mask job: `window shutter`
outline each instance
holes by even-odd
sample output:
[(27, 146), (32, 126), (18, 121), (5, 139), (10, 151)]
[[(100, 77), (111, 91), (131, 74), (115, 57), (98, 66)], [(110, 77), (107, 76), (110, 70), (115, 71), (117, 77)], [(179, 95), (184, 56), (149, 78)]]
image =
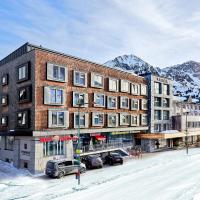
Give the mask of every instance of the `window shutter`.
[(85, 103), (84, 107), (88, 107), (88, 94), (85, 93), (84, 96), (84, 103)]
[(63, 91), (63, 96), (62, 105), (65, 105), (66, 101), (66, 90), (65, 89), (61, 90)]
[(139, 126), (140, 122), (140, 118), (138, 114), (137, 116), (137, 126)]
[(76, 114), (78, 113), (74, 113), (74, 128), (77, 128), (78, 126), (78, 124), (76, 124)]
[(65, 66), (65, 82), (69, 81), (68, 80), (68, 70)]
[(49, 110), (48, 113), (48, 127), (51, 128), (52, 126), (52, 111)]
[(94, 73), (91, 73), (91, 87), (94, 87)]
[(75, 94), (77, 93), (73, 92), (73, 107), (75, 107)]
[(87, 78), (88, 74), (86, 72), (85, 75), (85, 87), (87, 87), (88, 83)]
[(44, 104), (50, 104), (51, 103), (50, 98), (50, 88), (46, 86), (45, 88), (44, 86)]
[(85, 128), (88, 128), (89, 126), (89, 120), (88, 117), (89, 119), (89, 114), (87, 113), (85, 113)]
[(64, 124), (65, 128), (68, 128), (69, 126), (69, 111), (64, 111)]
[(51, 63), (47, 63), (47, 80), (54, 80), (53, 77), (53, 64)]

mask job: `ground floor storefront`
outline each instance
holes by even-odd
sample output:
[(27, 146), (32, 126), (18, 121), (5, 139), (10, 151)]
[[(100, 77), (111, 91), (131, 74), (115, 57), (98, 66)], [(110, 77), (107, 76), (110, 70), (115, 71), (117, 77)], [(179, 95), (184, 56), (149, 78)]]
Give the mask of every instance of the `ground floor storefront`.
[(24, 168), (28, 169), (32, 173), (40, 172), (44, 171), (46, 164), (48, 160), (66, 158), (70, 160), (73, 158), (73, 150), (72, 139), (70, 136), (66, 136), (54, 137), (56, 136), (42, 137), (15, 136), (1, 136), (0, 143), (0, 160), (2, 160), (10, 163), (14, 166), (18, 168)]
[(147, 152), (151, 152), (163, 150), (168, 149), (177, 149), (187, 146), (185, 145), (192, 146), (199, 146), (200, 140), (200, 133), (192, 133), (187, 135), (187, 137), (184, 133), (168, 134), (158, 133), (156, 134), (137, 134), (135, 140), (139, 142), (143, 150)]

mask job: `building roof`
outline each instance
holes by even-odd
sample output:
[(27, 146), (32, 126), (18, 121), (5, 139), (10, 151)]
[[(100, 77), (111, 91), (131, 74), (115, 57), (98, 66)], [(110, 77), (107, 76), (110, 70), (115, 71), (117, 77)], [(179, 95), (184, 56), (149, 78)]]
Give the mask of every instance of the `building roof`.
[(48, 52), (56, 54), (58, 54), (65, 57), (69, 57), (73, 59), (78, 60), (89, 63), (102, 67), (110, 68), (117, 71), (123, 72), (129, 74), (131, 74), (137, 77), (140, 77), (141, 79), (145, 79), (145, 78), (136, 74), (134, 74), (127, 72), (122, 69), (117, 69), (101, 64), (91, 61), (74, 56), (73, 56), (69, 54), (64, 53), (57, 51), (42, 47), (40, 44), (40, 46), (33, 44), (27, 42), (4, 58), (1, 60), (0, 61), (0, 66), (1, 66), (29, 52), (33, 50), (37, 49)]

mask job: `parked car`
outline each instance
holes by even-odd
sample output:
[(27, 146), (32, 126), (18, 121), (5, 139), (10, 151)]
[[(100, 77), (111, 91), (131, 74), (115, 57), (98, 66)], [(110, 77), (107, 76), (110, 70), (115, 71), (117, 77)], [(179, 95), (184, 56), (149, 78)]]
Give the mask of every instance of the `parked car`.
[(46, 169), (45, 172), (47, 176), (51, 177), (55, 177), (60, 178), (68, 174), (70, 174), (77, 173), (79, 168), (81, 173), (82, 173), (86, 171), (86, 167), (85, 164), (80, 162), (81, 161), (75, 160), (70, 160), (72, 161), (61, 159), (63, 160), (52, 160), (48, 161), (46, 165)]
[(99, 155), (87, 155), (89, 156), (85, 156), (82, 158), (82, 162), (85, 163), (87, 169), (98, 168), (102, 168), (103, 166), (103, 162)]
[(108, 154), (105, 158), (105, 164), (113, 165), (114, 164), (118, 163), (123, 164), (123, 160), (122, 156), (118, 153), (112, 153)]

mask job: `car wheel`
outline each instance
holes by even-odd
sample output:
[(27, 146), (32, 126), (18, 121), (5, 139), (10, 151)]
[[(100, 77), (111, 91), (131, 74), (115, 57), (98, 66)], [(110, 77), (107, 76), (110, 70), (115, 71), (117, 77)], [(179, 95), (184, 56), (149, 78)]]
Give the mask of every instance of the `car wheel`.
[(64, 173), (63, 172), (59, 172), (58, 177), (59, 180), (61, 178), (64, 177)]
[(123, 163), (123, 161), (119, 163), (122, 165)]
[(86, 170), (83, 166), (80, 170), (80, 173), (85, 173), (86, 171)]

